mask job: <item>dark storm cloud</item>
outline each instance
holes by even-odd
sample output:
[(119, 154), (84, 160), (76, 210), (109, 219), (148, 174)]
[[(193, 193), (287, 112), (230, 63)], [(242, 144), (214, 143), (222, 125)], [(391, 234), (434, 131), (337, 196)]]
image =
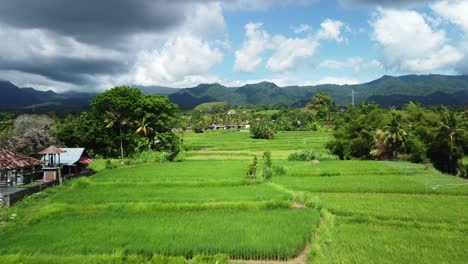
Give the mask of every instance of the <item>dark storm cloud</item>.
[(27, 73), (37, 74), (45, 77), (51, 80), (81, 85), (87, 84), (93, 75), (108, 74), (115, 74), (126, 70), (126, 66), (110, 59), (87, 59), (89, 60), (73, 59), (64, 57), (44, 58), (33, 57), (27, 61), (16, 61), (0, 60), (0, 70), (14, 70)]
[(185, 9), (183, 8), (185, 4), (192, 1), (150, 0), (12, 0), (0, 0), (0, 23), (19, 28), (37, 28), (50, 30), (62, 35), (72, 36), (79, 41), (98, 44), (111, 42), (130, 34), (141, 32), (157, 32), (166, 30), (183, 22)]

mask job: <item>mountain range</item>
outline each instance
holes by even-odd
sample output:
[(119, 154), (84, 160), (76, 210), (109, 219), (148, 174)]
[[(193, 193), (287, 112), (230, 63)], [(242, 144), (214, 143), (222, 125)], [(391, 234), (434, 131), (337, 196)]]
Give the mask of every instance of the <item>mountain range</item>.
[[(153, 94), (168, 95), (171, 101), (177, 104), (182, 108), (192, 108), (201, 103), (217, 101), (224, 101), (234, 105), (257, 105), (262, 104), (294, 106), (299, 107), (305, 105), (317, 91), (329, 93), (338, 105), (345, 106), (351, 104), (353, 90), (355, 105), (366, 101), (373, 101), (385, 107), (392, 106), (400, 106), (410, 101), (419, 102), (424, 105), (468, 105), (468, 75), (455, 76), (430, 74), (426, 75), (384, 76), (376, 80), (362, 84), (350, 85), (340, 85), (328, 84), (312, 86), (294, 86), (280, 87), (270, 82), (262, 82), (254, 84), (249, 84), (239, 87), (227, 87), (217, 83), (211, 84), (201, 84), (195, 87), (181, 89), (158, 86), (147, 86), (139, 87), (144, 94)], [(52, 91), (39, 91), (33, 88), (20, 88), (7, 81), (0, 81), (0, 109), (19, 109), (38, 108), (44, 110), (52, 110), (69, 109), (81, 110), (89, 107), (89, 101), (98, 94), (77, 92), (56, 93)]]

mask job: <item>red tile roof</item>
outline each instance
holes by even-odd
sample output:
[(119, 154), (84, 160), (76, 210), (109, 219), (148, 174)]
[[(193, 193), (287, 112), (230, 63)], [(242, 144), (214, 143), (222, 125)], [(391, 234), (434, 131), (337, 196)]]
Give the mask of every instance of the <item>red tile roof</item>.
[(41, 165), (42, 163), (41, 161), (34, 158), (15, 153), (11, 151), (4, 149), (0, 149), (0, 170), (9, 170), (21, 168)]

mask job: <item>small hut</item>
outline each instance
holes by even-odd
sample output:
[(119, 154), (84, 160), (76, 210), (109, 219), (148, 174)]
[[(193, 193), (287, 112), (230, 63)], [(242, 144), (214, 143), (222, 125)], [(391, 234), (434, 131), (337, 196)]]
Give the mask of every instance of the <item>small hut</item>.
[(27, 182), (28, 178), (31, 183), (34, 179), (34, 174), (38, 171), (42, 162), (34, 158), (26, 156), (4, 149), (0, 148), (0, 186), (10, 186), (14, 184), (18, 186), (18, 182), (23, 183)]
[(63, 165), (63, 174), (67, 173), (69, 176), (73, 174), (74, 175), (78, 174), (86, 170), (88, 164), (94, 161), (89, 157), (89, 156), (84, 148), (61, 148), (59, 149), (65, 152), (60, 156), (61, 160), (59, 163)]
[(60, 155), (64, 153), (66, 153), (55, 146), (51, 146), (41, 151), (37, 154), (43, 155), (44, 166), (43, 167), (43, 173), (44, 171), (43, 178), (44, 182), (51, 181), (53, 181), (59, 179), (61, 180), (61, 167)]

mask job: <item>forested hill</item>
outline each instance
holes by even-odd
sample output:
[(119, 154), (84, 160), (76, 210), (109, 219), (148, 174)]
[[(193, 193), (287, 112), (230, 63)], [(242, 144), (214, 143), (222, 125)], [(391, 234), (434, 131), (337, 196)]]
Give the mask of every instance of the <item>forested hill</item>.
[[(146, 94), (155, 94), (168, 95), (171, 100), (183, 108), (191, 108), (204, 102), (224, 101), (234, 105), (244, 105), (277, 104), (291, 106), (304, 106), (315, 93), (320, 92), (325, 92), (331, 95), (337, 104), (343, 106), (351, 104), (351, 93), (354, 89), (356, 105), (365, 101), (373, 101), (385, 107), (403, 105), (410, 101), (419, 102), (425, 105), (468, 105), (468, 76), (426, 75), (407, 75), (398, 77), (384, 76), (376, 80), (366, 83), (354, 85), (335, 85), (329, 84), (313, 86), (298, 86), (278, 87), (275, 83), (265, 82), (245, 85), (240, 87), (228, 87), (218, 84), (201, 84), (192, 88), (178, 89), (156, 86), (139, 88)], [(97, 94), (75, 92), (57, 93), (50, 91), (39, 91), (32, 88), (20, 88), (7, 81), (0, 81), (0, 109), (22, 109), (34, 107), (44, 109), (82, 109), (89, 106), (89, 101)]]
[(358, 104), (365, 101), (373, 101), (385, 106), (398, 106), (411, 101), (417, 101), (427, 105), (468, 105), (468, 76), (424, 75), (407, 75), (402, 77), (384, 76), (371, 82), (354, 85), (335, 85), (329, 84), (313, 86), (298, 86), (278, 87), (275, 83), (264, 82), (237, 87), (228, 87), (218, 84), (201, 84), (193, 88), (186, 88), (169, 95), (171, 100), (184, 108), (190, 108), (204, 102), (221, 101), (226, 101), (233, 105), (277, 104), (303, 106), (316, 92), (325, 92), (331, 95), (338, 105), (347, 105), (351, 103), (351, 91), (355, 90), (355, 103)]
[(33, 88), (20, 88), (9, 82), (0, 80), (0, 110), (11, 109), (22, 109), (35, 108), (45, 110), (78, 110), (86, 108), (89, 106), (89, 101), (97, 95), (95, 94), (74, 92), (60, 93), (56, 93), (52, 91), (40, 91)]

